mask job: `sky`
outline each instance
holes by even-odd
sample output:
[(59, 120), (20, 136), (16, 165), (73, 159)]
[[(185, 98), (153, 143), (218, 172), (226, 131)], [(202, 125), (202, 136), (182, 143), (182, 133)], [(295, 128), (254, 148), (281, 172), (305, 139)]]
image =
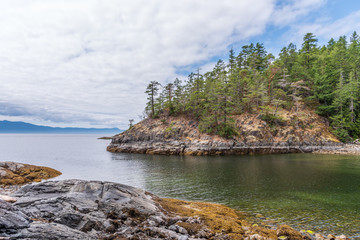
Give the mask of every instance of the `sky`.
[(144, 92), (148, 83), (155, 80), (165, 85), (177, 77), (185, 81), (188, 74), (200, 67), (202, 72), (210, 71), (218, 59), (227, 59), (229, 50), (233, 48), (237, 55), (242, 45), (259, 42), (264, 43), (267, 50), (276, 56), (282, 48), (292, 42), (301, 47), (302, 39), (305, 33), (312, 32), (317, 36), (320, 45), (326, 44), (330, 38), (337, 38), (342, 35), (350, 36), (353, 31), (360, 32), (360, 0), (300, 0), (296, 1), (284, 0), (180, 0), (176, 1), (160, 0), (0, 0), (0, 120), (21, 121), (41, 125), (60, 127), (118, 127), (125, 130), (128, 126), (130, 118), (139, 121), (145, 107), (147, 97)]

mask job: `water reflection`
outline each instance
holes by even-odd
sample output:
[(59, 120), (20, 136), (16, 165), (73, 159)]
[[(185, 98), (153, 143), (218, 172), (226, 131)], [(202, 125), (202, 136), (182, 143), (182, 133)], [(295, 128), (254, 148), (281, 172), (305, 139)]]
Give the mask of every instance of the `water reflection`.
[(301, 229), (323, 230), (355, 236), (360, 234), (360, 156), (321, 155), (303, 154), (279, 155), (201, 157), (187, 156), (165, 156), (130, 154), (114, 154), (106, 152), (106, 147), (110, 141), (98, 140), (96, 135), (32, 135), (2, 134), (0, 138), (0, 161), (14, 161), (52, 167), (64, 173), (56, 179), (79, 178), (77, 179), (111, 181), (139, 187), (163, 197), (174, 197), (189, 200), (199, 200), (223, 203), (235, 208), (253, 213), (260, 213), (267, 217), (293, 225)]
[(142, 182), (141, 187), (160, 196), (179, 198), (189, 200), (199, 200), (223, 203), (235, 208), (255, 213), (260, 213), (270, 218), (290, 223), (299, 228), (311, 228), (316, 231), (346, 233), (351, 235), (358, 234), (360, 215), (359, 211), (360, 207), (360, 158), (352, 156), (337, 156), (302, 154), (282, 155), (200, 157), (188, 156), (167, 156), (124, 154), (113, 154), (112, 159), (116, 161), (131, 161), (131, 172), (136, 174)]

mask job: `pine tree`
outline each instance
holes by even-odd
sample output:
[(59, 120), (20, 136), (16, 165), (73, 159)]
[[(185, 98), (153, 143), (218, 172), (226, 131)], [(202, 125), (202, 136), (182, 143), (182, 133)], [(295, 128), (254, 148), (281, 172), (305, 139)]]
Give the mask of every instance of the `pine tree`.
[(304, 56), (304, 64), (307, 69), (309, 69), (311, 68), (311, 64), (314, 59), (314, 54), (316, 50), (317, 45), (317, 41), (318, 41), (313, 33), (308, 33), (304, 35), (303, 42), (301, 52)]
[(343, 35), (336, 42), (333, 38), (324, 46), (318, 47), (315, 35), (311, 33), (305, 34), (301, 49), (297, 50), (296, 46), (291, 43), (282, 49), (277, 60), (271, 53), (267, 54), (265, 47), (261, 43), (244, 45), (237, 56), (233, 49), (230, 50), (228, 64), (221, 60), (218, 61), (213, 70), (202, 75), (199, 68), (195, 73), (191, 73), (184, 83), (178, 79), (168, 84), (159, 92), (161, 84), (153, 80), (147, 87), (148, 100), (146, 110), (150, 117), (184, 114), (199, 120), (199, 127), (201, 131), (228, 137), (236, 135), (232, 118), (233, 114), (240, 114), (246, 112), (261, 112), (268, 117), (272, 124), (278, 124), (278, 118), (277, 114), (281, 108), (297, 111), (305, 107), (316, 108), (318, 113), (328, 118), (334, 134), (344, 142), (354, 137), (360, 137), (360, 39), (355, 31), (350, 38), (350, 44)]
[(197, 74), (193, 73), (190, 74), (188, 78), (188, 83), (187, 81), (186, 87), (187, 101), (186, 110), (192, 114), (195, 118), (199, 119), (200, 116), (202, 111), (202, 103), (204, 96), (204, 92), (203, 90), (204, 84), (202, 75), (200, 74), (200, 70), (199, 68)]
[(182, 82), (180, 79), (176, 78), (174, 81), (173, 85), (174, 87), (174, 94), (173, 101), (174, 111), (173, 115), (180, 114), (178, 113), (183, 113), (185, 110), (185, 104), (186, 100), (184, 94), (184, 85), (183, 87)]
[(164, 92), (165, 104), (165, 108), (168, 110), (169, 114), (169, 115), (173, 115), (175, 110), (174, 103), (173, 104), (174, 90), (174, 85), (173, 83), (169, 83), (164, 87), (163, 92)]
[(159, 89), (159, 88), (161, 85), (159, 82), (155, 81), (151, 81), (147, 87), (145, 93), (148, 94), (148, 100), (146, 110), (149, 111), (151, 110), (151, 117), (155, 117), (155, 99), (158, 93)]

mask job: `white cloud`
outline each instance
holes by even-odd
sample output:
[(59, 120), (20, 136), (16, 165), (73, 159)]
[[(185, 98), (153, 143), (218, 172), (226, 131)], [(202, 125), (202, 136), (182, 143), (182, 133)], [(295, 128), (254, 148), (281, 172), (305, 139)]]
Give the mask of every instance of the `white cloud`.
[(277, 6), (272, 16), (272, 20), (275, 25), (281, 26), (285, 26), (290, 24), (302, 17), (306, 16), (310, 12), (317, 9), (322, 6), (326, 3), (326, 0), (299, 0), (297, 1), (293, 1), (283, 2)]
[[(273, 16), (272, 16), (274, 24), (278, 24), (280, 26), (284, 26), (288, 27), (288, 30), (282, 33), (281, 40), (286, 45), (291, 42), (296, 44), (299, 47), (301, 47), (303, 36), (307, 33), (314, 33), (319, 40), (319, 45), (325, 44), (332, 38), (336, 39), (343, 35), (350, 36), (355, 31), (360, 32), (360, 11), (356, 9), (347, 15), (336, 18), (330, 15), (325, 11), (321, 13), (321, 8), (325, 8), (326, 0), (303, 0), (295, 3), (292, 5), (285, 5), (274, 12)], [(311, 12), (314, 13), (310, 19), (302, 16)], [(297, 6), (302, 6), (301, 9), (297, 10)], [(341, 3), (338, 3), (338, 7), (341, 8)]]
[(345, 35), (349, 36), (351, 34), (355, 31), (359, 32), (360, 28), (360, 11), (356, 11), (344, 17), (332, 22), (328, 20), (323, 21), (317, 23), (304, 25), (297, 28), (295, 28), (294, 35), (303, 35), (308, 32), (316, 33), (317, 36), (322, 38), (326, 40), (330, 40), (330, 38), (336, 39), (341, 36)]
[(280, 25), (285, 21), (294, 21), (322, 3), (322, 0), (313, 1), (305, 0), (289, 5), (276, 6), (275, 0), (257, 0), (249, 1), (227, 0), (219, 1), (197, 0), (168, 1), (164, 0), (39, 0), (28, 1), (13, 0), (3, 0), (0, 6), (0, 109), (0, 119), (14, 119), (57, 126), (116, 126), (126, 129), (129, 118), (136, 118), (142, 112), (146, 101), (144, 91), (148, 82), (154, 79), (163, 83), (175, 79), (177, 70), (193, 64), (205, 63), (203, 68), (208, 70), (210, 58), (222, 54), (231, 43), (243, 40), (262, 33), (270, 22)]
[(273, 0), (260, 0), (249, 2), (233, 0), (218, 1), (190, 0), (177, 1), (143, 0), (121, 1), (71, 0), (38, 0), (30, 1), (10, 0), (2, 2), (0, 13), (0, 93), (0, 101), (3, 105), (2, 118), (20, 118), (22, 112), (24, 118), (36, 123), (48, 122), (52, 125), (86, 125), (92, 124), (126, 127), (128, 118), (136, 118), (142, 111), (145, 105), (146, 97), (143, 92), (148, 82), (155, 79), (163, 83), (176, 76), (176, 69), (208, 59), (224, 50), (233, 41), (243, 39), (263, 32), (274, 7)]

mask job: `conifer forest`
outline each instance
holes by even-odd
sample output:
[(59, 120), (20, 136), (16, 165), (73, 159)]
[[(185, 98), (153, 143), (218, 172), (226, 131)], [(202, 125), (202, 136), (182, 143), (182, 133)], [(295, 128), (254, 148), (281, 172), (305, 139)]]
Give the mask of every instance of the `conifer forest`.
[(211, 134), (216, 134), (229, 138), (237, 134), (232, 116), (247, 113), (258, 113), (262, 119), (275, 124), (281, 124), (281, 116), (277, 113), (281, 108), (290, 111), (300, 111), (305, 108), (315, 109), (316, 113), (328, 119), (330, 129), (341, 141), (346, 142), (360, 137), (360, 39), (355, 31), (349, 40), (344, 36), (328, 41), (327, 45), (319, 46), (316, 36), (308, 32), (303, 38), (302, 44), (299, 48), (291, 43), (287, 46), (282, 48), (277, 58), (272, 54), (267, 52), (264, 45), (260, 43), (245, 45), (238, 54), (231, 48), (227, 61), (219, 60), (211, 72), (201, 73), (199, 69), (189, 75), (185, 81), (176, 78), (174, 81), (163, 86), (157, 81), (151, 81), (144, 92), (148, 95), (146, 110), (147, 115), (153, 118), (170, 116), (185, 115), (193, 118), (199, 121), (199, 130)]

